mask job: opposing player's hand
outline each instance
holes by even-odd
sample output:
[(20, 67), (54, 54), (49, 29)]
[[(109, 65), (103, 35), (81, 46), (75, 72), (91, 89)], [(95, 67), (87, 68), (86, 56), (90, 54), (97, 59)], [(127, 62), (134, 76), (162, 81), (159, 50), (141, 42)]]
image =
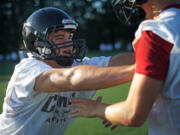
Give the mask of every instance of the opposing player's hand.
[(69, 118), (70, 116), (70, 118), (77, 117), (99, 117), (104, 118), (104, 115), (105, 109), (107, 105), (106, 105), (102, 103), (101, 104), (102, 98), (100, 95), (96, 100), (82, 99), (71, 99), (71, 103), (70, 106), (71, 110)]
[(109, 128), (109, 126), (111, 131), (112, 131), (118, 127), (118, 125), (114, 125), (110, 122), (108, 120), (104, 119), (102, 122), (102, 124), (103, 124), (105, 128)]

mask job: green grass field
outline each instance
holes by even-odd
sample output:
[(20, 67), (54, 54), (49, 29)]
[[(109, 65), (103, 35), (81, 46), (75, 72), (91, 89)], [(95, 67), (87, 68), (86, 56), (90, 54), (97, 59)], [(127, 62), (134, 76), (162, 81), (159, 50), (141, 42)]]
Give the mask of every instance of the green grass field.
[[(142, 127), (138, 128), (129, 128), (120, 126), (113, 131), (109, 131), (111, 130), (109, 128), (105, 128), (102, 123), (102, 120), (97, 118), (87, 119), (89, 118), (77, 118), (75, 122), (72, 125), (65, 133), (65, 135), (110, 135), (147, 135), (147, 121)], [(106, 103), (113, 103), (121, 101), (127, 98), (128, 91), (130, 84), (131, 83), (127, 83), (125, 84), (114, 87), (102, 90), (98, 90), (96, 94), (93, 98), (95, 99), (99, 96), (103, 96), (103, 102)], [(4, 63), (0, 63), (0, 114), (2, 111), (2, 105), (5, 94), (6, 88), (11, 75), (13, 71), (14, 65), (17, 63), (13, 63), (3, 62)]]

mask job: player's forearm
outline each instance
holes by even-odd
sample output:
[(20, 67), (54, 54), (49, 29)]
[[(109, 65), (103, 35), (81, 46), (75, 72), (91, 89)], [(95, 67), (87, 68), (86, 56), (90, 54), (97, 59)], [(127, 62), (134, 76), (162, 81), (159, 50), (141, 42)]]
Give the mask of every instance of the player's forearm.
[(136, 116), (136, 112), (135, 114), (131, 106), (132, 105), (128, 105), (125, 100), (124, 102), (121, 102), (107, 106), (105, 109), (104, 116), (106, 119), (112, 123), (125, 126), (131, 126), (136, 127), (141, 126), (144, 122), (144, 120), (138, 119)]
[(86, 66), (85, 66), (81, 68), (77, 68), (77, 69), (71, 79), (72, 89), (77, 90), (89, 90), (106, 88), (120, 84), (130, 81), (131, 81), (132, 78), (134, 73), (134, 66), (129, 66), (114, 67), (108, 68), (96, 67), (90, 66), (92, 67)]
[(111, 58), (108, 66), (110, 67), (113, 66), (130, 65), (135, 63), (134, 54), (135, 53), (121, 53), (117, 55), (116, 55)]
[(36, 90), (47, 92), (54, 92), (69, 91), (80, 90), (78, 91), (86, 90), (90, 90), (106, 88), (120, 84), (130, 81), (131, 81), (134, 73), (134, 67), (132, 64), (131, 66), (111, 67), (107, 68), (103, 67), (87, 66), (79, 66), (71, 68), (67, 68), (55, 69), (48, 71), (47, 71), (41, 75), (42, 76), (37, 79), (36, 80), (36, 84), (35, 86)]

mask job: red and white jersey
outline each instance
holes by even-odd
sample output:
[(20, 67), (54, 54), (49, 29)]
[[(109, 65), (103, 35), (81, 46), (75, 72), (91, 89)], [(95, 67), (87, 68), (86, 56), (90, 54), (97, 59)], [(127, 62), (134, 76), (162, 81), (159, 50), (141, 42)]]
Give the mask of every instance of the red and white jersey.
[[(34, 88), (35, 78), (44, 71), (52, 69), (49, 65), (34, 58), (24, 58), (20, 63), (16, 65), (15, 69), (7, 88), (6, 95), (4, 99), (3, 110), (2, 114), (0, 116), (0, 135), (60, 135), (64, 134), (64, 132), (69, 126), (73, 121), (75, 119), (69, 119), (68, 116), (70, 109), (68, 108), (69, 100), (72, 98), (91, 98), (95, 93), (95, 91), (88, 91), (84, 92), (80, 91), (64, 92), (60, 92), (48, 93), (35, 91)], [(91, 65), (102, 66), (107, 67), (109, 62), (110, 57), (101, 57), (87, 58), (86, 56), (81, 63), (74, 63), (73, 66), (79, 65)]]
[(142, 22), (139, 27), (135, 34), (136, 38), (140, 38), (136, 45), (136, 50), (135, 55), (137, 64), (136, 71), (138, 73), (144, 74), (152, 78), (164, 81), (163, 87), (161, 93), (155, 102), (150, 113), (148, 118), (149, 122), (149, 135), (180, 135), (180, 5), (173, 5), (165, 9), (159, 16), (157, 20), (147, 20)]

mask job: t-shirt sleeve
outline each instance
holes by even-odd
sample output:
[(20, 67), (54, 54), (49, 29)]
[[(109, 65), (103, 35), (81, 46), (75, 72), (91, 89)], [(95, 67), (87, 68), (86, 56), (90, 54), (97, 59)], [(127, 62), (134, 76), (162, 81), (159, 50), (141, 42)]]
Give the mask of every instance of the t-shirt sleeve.
[(171, 50), (173, 46), (174, 45), (170, 43), (163, 39), (157, 35), (150, 31), (144, 31), (140, 39), (136, 44), (135, 56), (136, 62), (136, 67), (135, 72), (146, 75), (154, 79), (163, 80), (165, 80), (166, 75), (168, 71), (170, 55)]
[(14, 87), (16, 94), (16, 96), (20, 99), (24, 98), (28, 99), (28, 96), (30, 99), (32, 95), (37, 93), (36, 92), (34, 89), (35, 81), (36, 77), (42, 73), (43, 72), (47, 70), (53, 69), (51, 67), (42, 62), (38, 62), (37, 60), (33, 60), (35, 61), (34, 63), (24, 64), (25, 66), (20, 69), (22, 70), (16, 69), (20, 71), (16, 73), (18, 74), (17, 75), (15, 79), (15, 83)]

